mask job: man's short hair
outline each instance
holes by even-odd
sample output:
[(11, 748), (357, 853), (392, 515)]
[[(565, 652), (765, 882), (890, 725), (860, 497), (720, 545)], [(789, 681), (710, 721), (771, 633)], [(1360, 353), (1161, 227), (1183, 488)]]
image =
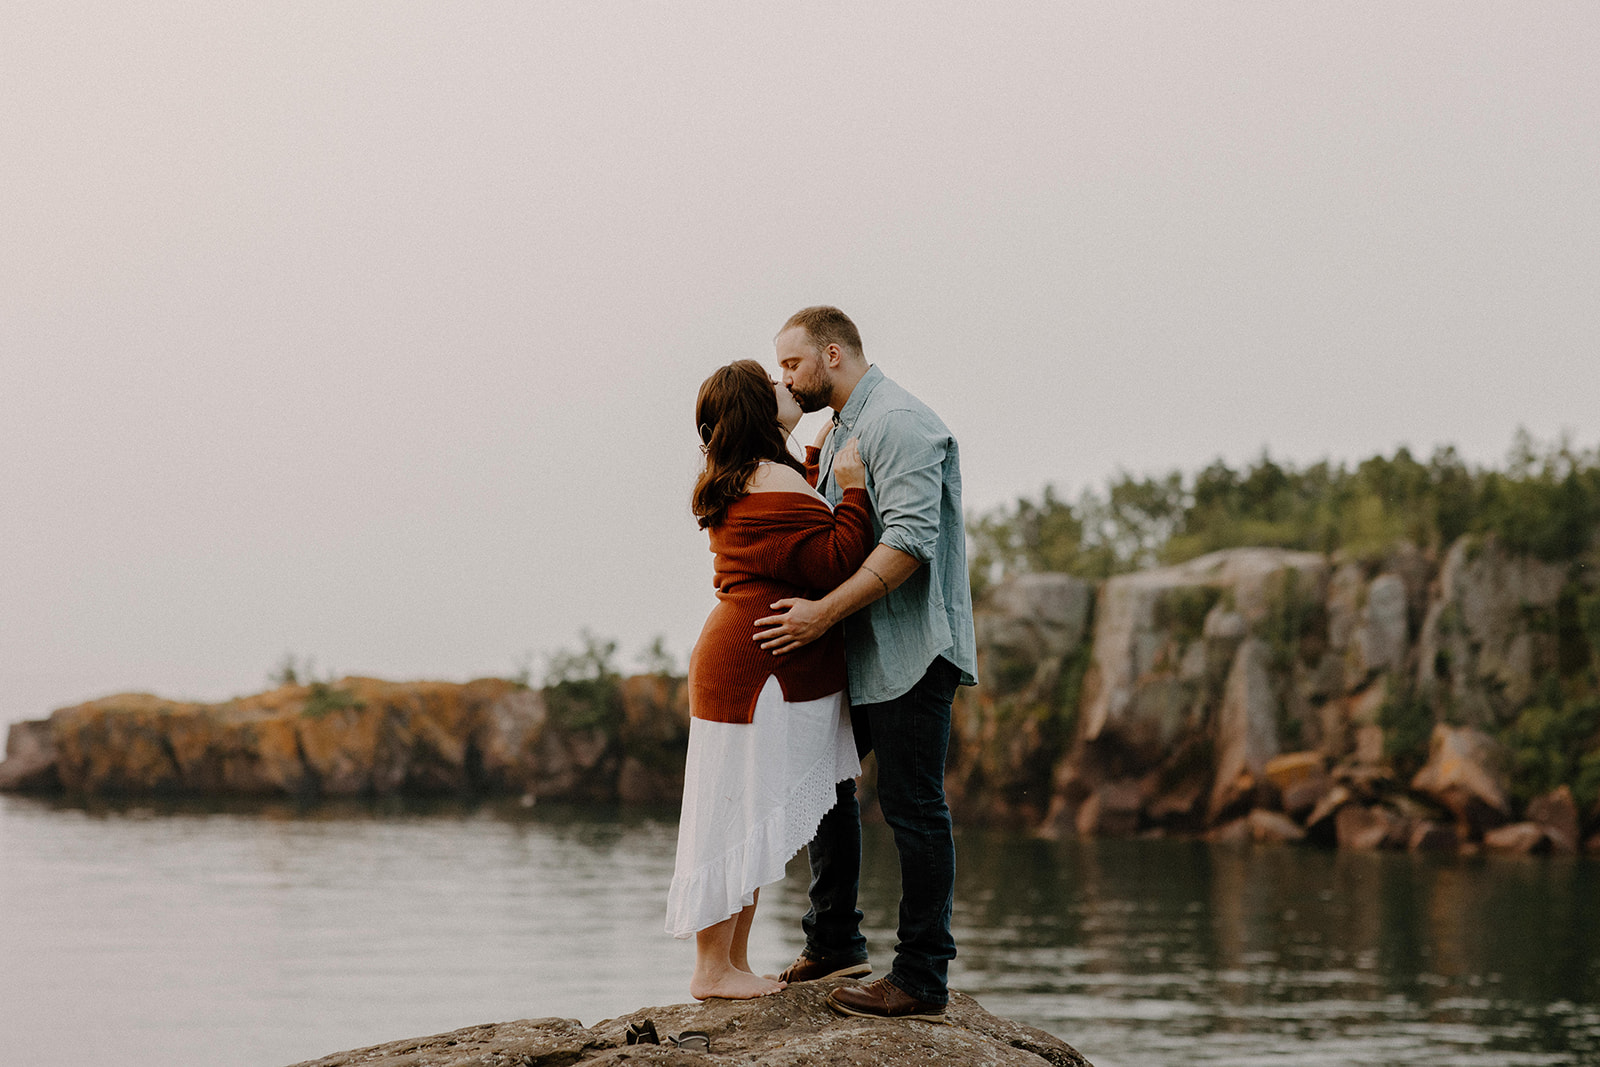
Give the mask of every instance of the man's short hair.
[(842, 310), (829, 306), (813, 306), (798, 311), (790, 317), (779, 332), (783, 333), (794, 327), (803, 328), (812, 344), (820, 350), (831, 344), (835, 344), (859, 357), (864, 356), (859, 332), (852, 320)]

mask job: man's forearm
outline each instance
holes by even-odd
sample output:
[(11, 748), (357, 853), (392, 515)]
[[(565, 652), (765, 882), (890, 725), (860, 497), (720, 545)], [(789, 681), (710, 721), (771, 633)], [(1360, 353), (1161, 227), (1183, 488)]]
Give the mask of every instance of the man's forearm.
[(921, 561), (897, 549), (881, 544), (874, 548), (857, 572), (819, 601), (831, 626), (887, 594), (902, 584), (922, 565)]

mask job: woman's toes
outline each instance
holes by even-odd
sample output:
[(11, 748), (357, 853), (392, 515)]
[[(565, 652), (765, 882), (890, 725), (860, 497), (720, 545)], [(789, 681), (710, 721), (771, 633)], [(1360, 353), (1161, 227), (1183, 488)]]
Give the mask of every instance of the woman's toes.
[(751, 999), (779, 992), (786, 987), (784, 983), (740, 971), (729, 971), (714, 979), (701, 982), (692, 982), (690, 992), (698, 1000), (715, 998), (726, 999)]

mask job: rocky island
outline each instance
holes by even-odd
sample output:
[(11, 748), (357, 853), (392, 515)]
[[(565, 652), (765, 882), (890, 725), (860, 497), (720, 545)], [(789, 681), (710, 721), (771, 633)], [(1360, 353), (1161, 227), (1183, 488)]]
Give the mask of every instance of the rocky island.
[[(1058, 572), (1014, 575), (987, 591), (976, 609), (981, 685), (959, 693), (946, 784), (958, 821), (1016, 826), (1044, 835), (1184, 835), (1231, 842), (1302, 841), (1342, 848), (1600, 853), (1600, 577), (1587, 556), (1556, 562), (1506, 550), (1491, 536), (1467, 535), (1438, 558), (1403, 541), (1368, 559), (1273, 548), (1236, 548), (1094, 582)], [(677, 802), (689, 723), (683, 680), (660, 673), (621, 678), (604, 671), (537, 689), (504, 680), (396, 683), (361, 677), (289, 686), (219, 704), (182, 703), (143, 694), (112, 696), (11, 726), (0, 789), (85, 794), (258, 795), (308, 797), (474, 794), (623, 803)]]
[[(764, 1067), (888, 1067), (934, 1063), (958, 1067), (1092, 1067), (1074, 1048), (1045, 1032), (992, 1015), (964, 994), (952, 993), (947, 1024), (843, 1018), (825, 1005), (827, 991), (850, 979), (832, 979), (793, 987), (773, 996), (742, 1001), (717, 1000), (644, 1009), (585, 1028), (577, 1020), (550, 1018), (482, 1025), (430, 1037), (403, 1040), (308, 1061), (294, 1067), (556, 1067), (625, 1063), (668, 1064), (737, 1064)], [(648, 1020), (664, 1041), (685, 1031), (700, 1031), (709, 1036), (709, 1051), (693, 1051), (668, 1044), (626, 1044), (628, 1026)]]

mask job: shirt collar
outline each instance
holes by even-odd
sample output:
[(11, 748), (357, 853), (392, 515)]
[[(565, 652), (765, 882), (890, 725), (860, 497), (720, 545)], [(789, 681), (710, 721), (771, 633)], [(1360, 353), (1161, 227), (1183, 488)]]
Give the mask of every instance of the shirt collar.
[(885, 377), (876, 365), (872, 365), (857, 383), (843, 409), (834, 413), (833, 420), (835, 425), (841, 427), (847, 432), (853, 431), (870, 394)]

